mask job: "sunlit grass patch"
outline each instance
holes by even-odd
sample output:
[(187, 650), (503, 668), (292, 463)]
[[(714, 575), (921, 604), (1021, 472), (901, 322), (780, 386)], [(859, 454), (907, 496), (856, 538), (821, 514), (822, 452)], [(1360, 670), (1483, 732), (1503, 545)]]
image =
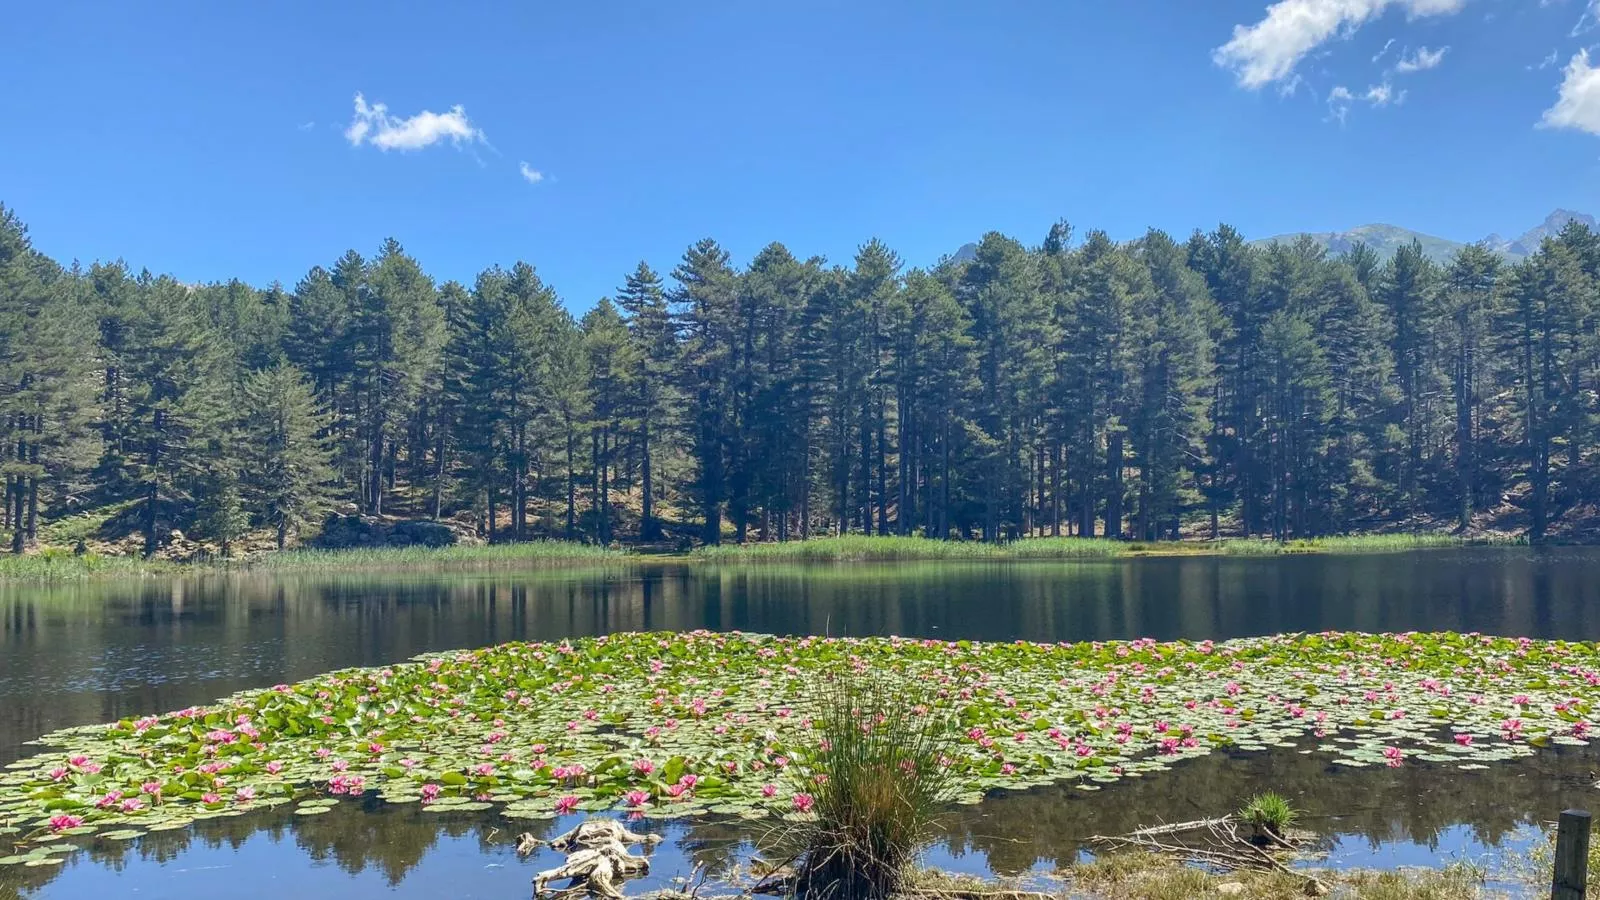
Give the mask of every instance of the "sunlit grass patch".
[(1459, 862), (1436, 869), (1409, 869), (1389, 871), (1309, 869), (1287, 872), (1262, 868), (1227, 872), (1206, 871), (1169, 856), (1147, 852), (1126, 852), (1069, 867), (1058, 874), (1065, 881), (1060, 896), (1074, 900), (1190, 900), (1194, 898), (1242, 898), (1246, 900), (1274, 900), (1307, 896), (1311, 877), (1329, 889), (1328, 897), (1352, 900), (1484, 900), (1508, 896), (1485, 887), (1485, 871), (1479, 866)]

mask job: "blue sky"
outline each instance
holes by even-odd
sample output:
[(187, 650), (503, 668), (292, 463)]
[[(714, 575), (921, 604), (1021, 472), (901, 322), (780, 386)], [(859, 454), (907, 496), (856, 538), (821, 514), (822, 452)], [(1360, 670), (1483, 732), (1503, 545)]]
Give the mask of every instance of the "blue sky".
[(55, 0), (11, 9), (0, 67), (0, 199), (29, 223), (37, 247), (61, 260), (118, 258), (193, 282), (231, 277), (293, 285), (309, 267), (396, 236), (441, 281), (525, 258), (579, 311), (613, 289), (641, 258), (667, 271), (691, 241), (712, 235), (742, 262), (769, 241), (843, 262), (869, 237), (881, 237), (911, 264), (925, 264), (992, 229), (1036, 243), (1057, 217), (1128, 239), (1155, 225), (1179, 235), (1226, 220), (1250, 236), (1390, 222), (1462, 240), (1526, 230), (1557, 206), (1600, 214), (1600, 71), (1584, 52), (1600, 39), (1600, 0), (1080, 0), (732, 2), (424, 3), (335, 2), (92, 4)]

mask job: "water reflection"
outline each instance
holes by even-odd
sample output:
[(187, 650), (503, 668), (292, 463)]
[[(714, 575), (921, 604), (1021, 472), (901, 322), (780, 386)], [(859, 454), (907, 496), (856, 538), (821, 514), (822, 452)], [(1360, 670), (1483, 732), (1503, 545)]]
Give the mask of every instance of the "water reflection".
[[(1216, 638), (1301, 630), (1457, 630), (1590, 640), (1600, 638), (1600, 551), (1509, 548), (1359, 557), (1145, 559), (1096, 563), (945, 564), (737, 569), (654, 564), (538, 573), (415, 577), (227, 577), (0, 587), (0, 763), (29, 751), (24, 742), (54, 729), (208, 702), (235, 691), (291, 681), (343, 667), (389, 663), (427, 651), (632, 630), (735, 629), (793, 634), (902, 635), (987, 639)], [(1592, 756), (1568, 751), (1478, 773), (1422, 768), (1331, 773), (1320, 755), (1210, 756), (1158, 777), (1124, 782), (1091, 794), (1064, 786), (994, 799), (955, 818), (935, 863), (1011, 873), (1077, 859), (1084, 836), (1224, 811), (1265, 785), (1295, 797), (1344, 848), (1413, 846), (1446, 853), (1464, 841), (1487, 847), (1579, 800), (1592, 780)], [(506, 821), (450, 820), (406, 809), (344, 807), (326, 816), (291, 820), (286, 814), (210, 821), (193, 830), (147, 836), (131, 849), (101, 844), (62, 871), (0, 868), (0, 898), (10, 885), (48, 885), (47, 896), (122, 895), (125, 879), (161, 896), (194, 896), (213, 865), (233, 874), (217, 885), (233, 896), (329, 893), (330, 866), (352, 880), (338, 890), (359, 895), (398, 886), (418, 896), (523, 896), (532, 870), (510, 858)], [(674, 828), (670, 851), (683, 861), (725, 862), (753, 834), (746, 822)]]
[[(1352, 770), (1331, 766), (1322, 754), (1284, 752), (1210, 756), (1191, 760), (1164, 774), (1120, 782), (1091, 793), (1064, 785), (996, 796), (978, 806), (951, 809), (929, 863), (956, 871), (1016, 875), (1070, 864), (1083, 858), (1090, 835), (1122, 833), (1144, 825), (1217, 815), (1234, 809), (1250, 794), (1268, 786), (1289, 796), (1306, 814), (1303, 825), (1339, 847), (1338, 865), (1361, 866), (1401, 856), (1430, 859), (1479, 856), (1592, 795), (1591, 783), (1600, 752), (1565, 749), (1475, 771), (1428, 765)], [(62, 870), (0, 868), (0, 897), (8, 887), (43, 897), (94, 896), (104, 877), (116, 874), (118, 894), (139, 892), (193, 897), (208, 871), (229, 872), (231, 898), (282, 896), (281, 873), (308, 871), (314, 894), (378, 894), (422, 897), (445, 884), (450, 896), (523, 896), (533, 872), (554, 862), (548, 854), (520, 864), (512, 852), (515, 834), (528, 829), (547, 838), (573, 822), (512, 822), (490, 813), (430, 813), (415, 805), (387, 806), (376, 800), (341, 804), (325, 815), (297, 818), (283, 808), (259, 814), (203, 821), (190, 829), (150, 834), (126, 845), (97, 839)], [(668, 840), (655, 851), (652, 875), (642, 887), (662, 887), (702, 866), (721, 872), (769, 839), (772, 825), (738, 820), (667, 823), (643, 819), (631, 828), (662, 831)]]
[(741, 569), (654, 565), (493, 576), (280, 578), (230, 577), (0, 587), (0, 763), (20, 755), (23, 741), (57, 728), (208, 702), (233, 691), (299, 679), (342, 667), (390, 663), (426, 651), (631, 630), (736, 629), (794, 634), (905, 635), (984, 639), (1085, 640), (1144, 636), (1210, 638), (1304, 630), (1468, 630), (1545, 637), (1600, 639), (1600, 554), (1592, 550), (1512, 548), (1357, 557), (1143, 559), (1102, 563), (948, 564)]

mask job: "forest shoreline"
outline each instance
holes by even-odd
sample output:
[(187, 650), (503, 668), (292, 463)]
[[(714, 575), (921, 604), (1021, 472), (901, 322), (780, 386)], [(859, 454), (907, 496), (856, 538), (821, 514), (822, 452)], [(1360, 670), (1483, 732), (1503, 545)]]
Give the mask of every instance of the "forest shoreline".
[(1336, 536), (1283, 542), (1237, 538), (1148, 542), (1097, 538), (1027, 538), (998, 544), (913, 537), (844, 536), (798, 541), (717, 545), (685, 551), (635, 547), (604, 547), (586, 543), (546, 540), (503, 544), (270, 551), (229, 559), (178, 560), (69, 551), (55, 546), (20, 556), (0, 556), (0, 582), (69, 580), (83, 578), (135, 578), (222, 574), (434, 573), (516, 571), (643, 563), (672, 563), (690, 565), (828, 564), (906, 562), (1075, 562), (1152, 557), (1199, 556), (1244, 557), (1381, 553), (1527, 543), (1518, 537), (1491, 535), (1466, 538), (1440, 533)]

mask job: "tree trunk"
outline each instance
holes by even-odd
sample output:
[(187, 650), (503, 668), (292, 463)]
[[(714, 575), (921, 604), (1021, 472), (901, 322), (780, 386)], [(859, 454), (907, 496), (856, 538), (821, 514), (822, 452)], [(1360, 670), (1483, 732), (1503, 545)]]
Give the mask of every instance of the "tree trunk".
[(647, 418), (641, 424), (641, 471), (642, 507), (639, 537), (640, 541), (655, 541), (661, 538), (660, 528), (655, 519), (654, 506), (654, 494), (649, 423)]
[(513, 535), (516, 541), (526, 540), (527, 504), (528, 497), (527, 480), (528, 463), (527, 459), (526, 424), (519, 424), (517, 428), (513, 478), (514, 506)]
[(576, 529), (575, 488), (575, 436), (572, 422), (568, 418), (566, 425), (566, 539), (570, 541), (575, 539)]

